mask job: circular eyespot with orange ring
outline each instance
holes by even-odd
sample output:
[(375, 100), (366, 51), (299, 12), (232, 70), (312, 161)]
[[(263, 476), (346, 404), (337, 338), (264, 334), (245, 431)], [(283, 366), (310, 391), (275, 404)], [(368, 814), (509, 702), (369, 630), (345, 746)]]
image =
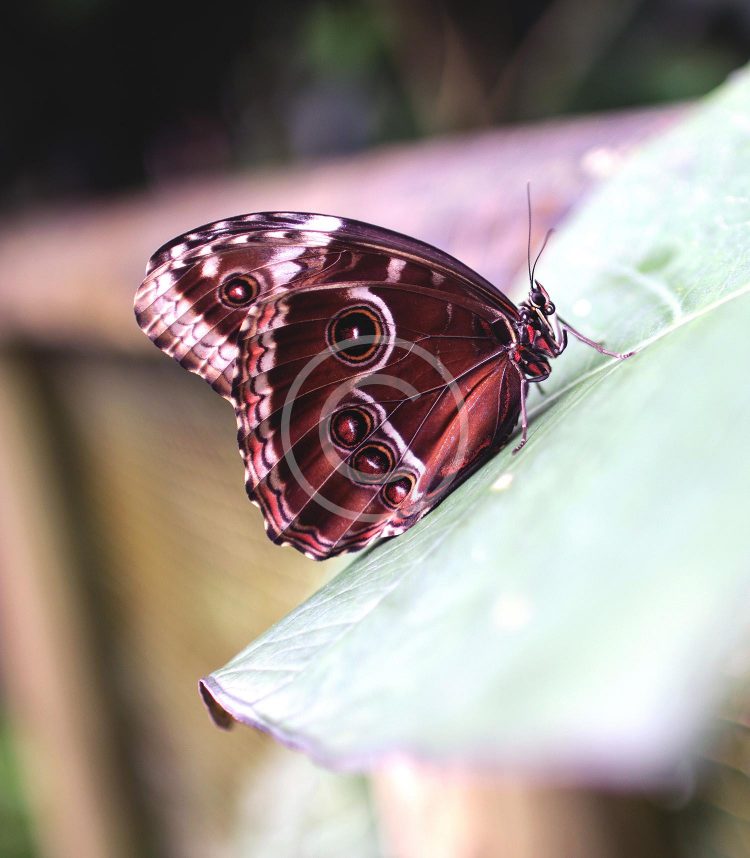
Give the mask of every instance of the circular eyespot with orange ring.
[(233, 274), (226, 278), (219, 286), (219, 297), (223, 304), (234, 309), (247, 307), (256, 299), (260, 291), (258, 281), (246, 274)]
[(384, 344), (385, 325), (382, 316), (370, 305), (357, 305), (346, 309), (332, 318), (326, 329), (326, 338), (328, 346), (337, 358), (348, 364), (363, 364), (373, 360), (380, 352)]
[(360, 407), (348, 407), (334, 413), (330, 421), (330, 436), (333, 443), (346, 449), (354, 449), (369, 435), (373, 427), (373, 418), (368, 411)]
[(397, 509), (407, 498), (411, 492), (416, 482), (413, 474), (403, 473), (398, 475), (387, 483), (381, 491), (381, 495), (385, 504), (392, 509)]
[(363, 446), (351, 457), (350, 466), (354, 473), (354, 478), (357, 482), (368, 485), (380, 485), (392, 470), (395, 464), (395, 457), (390, 447), (381, 442), (369, 442)]

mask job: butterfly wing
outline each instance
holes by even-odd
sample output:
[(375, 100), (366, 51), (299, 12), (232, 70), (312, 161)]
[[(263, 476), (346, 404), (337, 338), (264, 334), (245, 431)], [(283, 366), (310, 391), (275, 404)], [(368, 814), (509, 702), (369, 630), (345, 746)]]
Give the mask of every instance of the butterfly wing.
[(505, 296), (457, 260), (417, 240), (365, 224), (322, 215), (275, 213), (242, 216), (208, 225), (171, 241), (154, 254), (136, 298), (136, 315), (141, 328), (161, 348), (235, 404), (248, 494), (262, 508), (270, 537), (319, 559), (363, 547), (375, 537), (400, 534), (439, 502), (455, 484), (506, 440), (518, 420), (521, 377), (507, 356), (518, 311)]
[(224, 397), (230, 398), (239, 331), (251, 306), (273, 294), (276, 289), (309, 282), (336, 259), (335, 254), (327, 252), (328, 235), (322, 229), (326, 222), (309, 220), (312, 229), (305, 231), (294, 229), (290, 220), (281, 214), (242, 216), (212, 223), (172, 240), (157, 251), (149, 261), (146, 277), (136, 294), (135, 311), (138, 323), (155, 344), (189, 370), (201, 376)]
[(318, 559), (363, 547), (376, 537), (402, 533), (439, 502), (455, 484), (505, 442), (517, 422), (521, 401), (521, 376), (508, 358), (506, 335), (497, 331), (495, 311), (466, 297), (404, 283), (358, 281), (288, 293), (259, 305), (241, 336), (233, 394), (238, 422), (238, 440), (245, 463), (247, 492), (263, 511), (269, 536), (278, 543), (288, 543)]
[(260, 213), (235, 217), (208, 224), (178, 237), (162, 246), (149, 261), (146, 277), (135, 295), (135, 312), (138, 323), (155, 344), (189, 370), (201, 376), (224, 397), (230, 398), (239, 333), (251, 307), (286, 290), (347, 281), (401, 280), (463, 296), (468, 292), (511, 315), (517, 311), (508, 299), (470, 269), (443, 252), (417, 240), (360, 222), (324, 215), (301, 213)]

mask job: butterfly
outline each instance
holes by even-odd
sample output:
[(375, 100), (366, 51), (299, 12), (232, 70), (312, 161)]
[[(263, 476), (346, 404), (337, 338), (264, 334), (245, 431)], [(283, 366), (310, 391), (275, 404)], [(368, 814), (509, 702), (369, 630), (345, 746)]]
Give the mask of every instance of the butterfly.
[(570, 334), (603, 354), (622, 359), (629, 356), (608, 351), (560, 318), (546, 290), (535, 278), (529, 255), (529, 295), (518, 306), (481, 276), (451, 256), (419, 240), (353, 220), (311, 213), (274, 212), (242, 215), (208, 224), (167, 242), (150, 258), (145, 279), (134, 297), (138, 325), (159, 348), (206, 381), (234, 406), (248, 496), (263, 512), (267, 534), (277, 544), (287, 544), (319, 560), (363, 548), (377, 538), (399, 535), (435, 507), (454, 487), (506, 444), (521, 418), (521, 438), (516, 451), (526, 443), (528, 386), (550, 376), (550, 360), (564, 352)]

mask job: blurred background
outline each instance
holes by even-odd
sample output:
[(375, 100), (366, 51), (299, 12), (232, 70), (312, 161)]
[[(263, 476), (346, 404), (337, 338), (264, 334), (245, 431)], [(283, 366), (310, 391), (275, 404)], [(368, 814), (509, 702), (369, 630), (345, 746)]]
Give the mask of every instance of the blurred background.
[(746, 59), (750, 42), (750, 7), (742, 0), (582, 0), (483, 2), (436, 0), (320, 2), (226, 3), (215, 9), (199, 3), (127, 3), (122, 0), (35, 0), (9, 6), (5, 14), (6, 43), (2, 58), (8, 83), (0, 141), (2, 205), (6, 213), (44, 203), (98, 198), (202, 175), (338, 155), (387, 143), (575, 112), (587, 112), (690, 99), (713, 88)]
[[(419, 831), (448, 789), (455, 830), (500, 823), (513, 833), (502, 853), (446, 851), (445, 855), (680, 855), (673, 798), (602, 796), (582, 790), (543, 790), (507, 783), (492, 798), (462, 782), (449, 785), (407, 768), (374, 780), (335, 776), (244, 728), (222, 734), (211, 724), (197, 696), (197, 683), (326, 580), (341, 564), (317, 564), (268, 544), (257, 512), (245, 500), (232, 411), (202, 383), (156, 352), (132, 320), (132, 297), (150, 253), (171, 236), (221, 216), (273, 208), (324, 211), (369, 220), (419, 236), (448, 249), (505, 289), (526, 260), (525, 180), (535, 182), (536, 234), (555, 224), (640, 141), (657, 134), (750, 57), (750, 7), (745, 0), (514, 0), (496, 3), (425, 0), (370, 0), (205, 4), (90, 0), (29, 0), (4, 7), (4, 104), (0, 144), (0, 858), (230, 856), (438, 855), (421, 851)], [(717, 855), (750, 855), (747, 778), (734, 783), (727, 760), (717, 759), (716, 775), (689, 817)]]

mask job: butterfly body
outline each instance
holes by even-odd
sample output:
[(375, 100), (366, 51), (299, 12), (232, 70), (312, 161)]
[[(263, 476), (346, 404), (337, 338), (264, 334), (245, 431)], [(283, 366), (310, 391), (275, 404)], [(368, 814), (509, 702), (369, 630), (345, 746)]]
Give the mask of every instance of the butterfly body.
[(521, 417), (525, 441), (527, 384), (548, 377), (551, 360), (565, 349), (567, 329), (594, 346), (567, 325), (561, 330), (546, 292), (533, 278), (529, 299), (518, 306), (469, 268), (436, 248), (391, 231), (350, 220), (306, 213), (260, 213), (218, 221), (176, 238), (154, 253), (135, 301), (136, 320), (161, 349), (202, 377), (234, 405), (249, 497), (262, 509), (269, 537), (320, 559), (363, 547), (376, 538), (400, 534), (433, 508), (459, 482), (507, 442)]

